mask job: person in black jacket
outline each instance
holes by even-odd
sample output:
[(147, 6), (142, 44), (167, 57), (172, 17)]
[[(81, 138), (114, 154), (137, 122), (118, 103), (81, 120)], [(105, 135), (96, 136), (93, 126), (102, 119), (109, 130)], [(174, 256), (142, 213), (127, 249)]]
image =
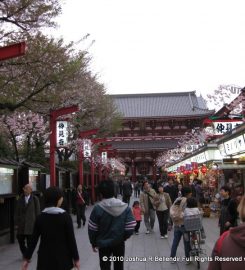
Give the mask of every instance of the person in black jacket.
[(63, 197), (60, 189), (56, 187), (49, 187), (46, 191), (44, 195), (45, 208), (37, 218), (34, 226), (34, 230), (30, 246), (27, 250), (24, 256), (24, 260), (22, 266), (22, 270), (27, 270), (31, 258), (40, 237), (39, 251), (38, 251), (37, 270), (70, 270), (74, 265), (78, 269), (80, 268), (79, 257), (74, 232), (72, 220), (69, 214), (59, 207), (62, 205)]
[(17, 238), (22, 255), (24, 256), (25, 253), (30, 244), (31, 239), (36, 218), (40, 213), (40, 205), (38, 197), (34, 196), (32, 192), (32, 188), (30, 184), (26, 184), (23, 189), (23, 193), (20, 197), (17, 203), (17, 215), (16, 213), (17, 221)]
[(99, 183), (99, 191), (103, 198), (102, 201), (95, 205), (90, 216), (88, 227), (88, 233), (90, 242), (92, 246), (93, 251), (96, 252), (99, 250), (100, 266), (101, 270), (110, 270), (111, 266), (110, 255), (120, 259), (114, 260), (114, 269), (119, 270), (123, 270), (123, 260), (120, 258), (123, 257), (125, 252), (125, 241), (133, 234), (136, 223), (133, 215), (131, 210), (127, 204), (118, 199), (114, 198), (114, 184), (112, 180), (106, 180)]
[(220, 188), (220, 194), (223, 199), (222, 199), (221, 203), (221, 207), (219, 221), (220, 231), (220, 235), (224, 234), (222, 233), (230, 229), (230, 227), (234, 227), (237, 226), (237, 220), (238, 216), (237, 209), (237, 204), (235, 200), (231, 199), (230, 194), (231, 196), (231, 190), (228, 186), (224, 186)]
[(123, 184), (122, 188), (123, 194), (123, 202), (127, 203), (129, 206), (130, 200), (130, 198), (132, 194), (132, 190), (133, 191), (131, 183), (129, 179), (126, 179)]
[(174, 179), (169, 178), (168, 180), (168, 184), (165, 186), (164, 187), (164, 191), (169, 194), (172, 202), (174, 202), (178, 196), (178, 189), (176, 185), (173, 180)]

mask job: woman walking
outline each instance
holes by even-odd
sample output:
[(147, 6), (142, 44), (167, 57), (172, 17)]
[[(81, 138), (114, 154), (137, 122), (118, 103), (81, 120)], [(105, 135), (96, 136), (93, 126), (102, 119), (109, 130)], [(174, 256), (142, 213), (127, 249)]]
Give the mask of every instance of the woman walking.
[(69, 214), (62, 209), (60, 207), (63, 201), (62, 191), (56, 187), (50, 187), (45, 192), (44, 196), (45, 208), (37, 218), (34, 226), (34, 230), (30, 246), (27, 250), (24, 256), (24, 260), (22, 266), (22, 270), (26, 270), (28, 266), (33, 253), (40, 237), (40, 242), (38, 251), (37, 270), (68, 270), (75, 266), (78, 270), (80, 268), (79, 257), (74, 232), (72, 220)]
[(159, 224), (160, 235), (161, 239), (168, 238), (167, 232), (168, 230), (168, 226), (169, 210), (172, 204), (171, 199), (168, 193), (164, 192), (164, 190), (163, 186), (159, 186), (158, 189), (159, 194), (158, 195), (159, 204), (156, 208), (156, 212)]

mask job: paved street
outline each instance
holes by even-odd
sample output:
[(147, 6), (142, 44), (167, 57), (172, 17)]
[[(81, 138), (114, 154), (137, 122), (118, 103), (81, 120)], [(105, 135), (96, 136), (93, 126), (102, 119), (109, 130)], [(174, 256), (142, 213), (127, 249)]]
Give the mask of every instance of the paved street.
[[(148, 262), (125, 262), (125, 270), (139, 270), (137, 269), (146, 270), (159, 270), (196, 269), (196, 265), (194, 262), (187, 266), (183, 261), (172, 265), (168, 262), (160, 262), (154, 261), (155, 257), (160, 258), (168, 258), (172, 241), (173, 232), (170, 232), (168, 239), (160, 239), (158, 226), (158, 222), (155, 223), (154, 233), (146, 235), (144, 225), (142, 222), (139, 235), (133, 235), (126, 243), (126, 258), (132, 259), (136, 258), (146, 258)], [(81, 266), (81, 270), (99, 270), (99, 265), (98, 254), (93, 253), (89, 243), (87, 232), (87, 225), (81, 229), (77, 229), (75, 220), (75, 216), (73, 216), (75, 232), (80, 256)], [(0, 270), (19, 270), (21, 266), (21, 255), (17, 243), (3, 246), (0, 246)], [(215, 216), (210, 218), (204, 218), (203, 224), (207, 235), (206, 243), (204, 247), (208, 256), (210, 256), (213, 245), (216, 240), (218, 235), (217, 219)], [(29, 268), (30, 270), (34, 270), (36, 265), (36, 250)], [(184, 256), (182, 240), (178, 250), (177, 256), (181, 257)], [(207, 269), (207, 263), (201, 263), (201, 269)], [(88, 218), (92, 208), (92, 207), (88, 207), (86, 212)]]

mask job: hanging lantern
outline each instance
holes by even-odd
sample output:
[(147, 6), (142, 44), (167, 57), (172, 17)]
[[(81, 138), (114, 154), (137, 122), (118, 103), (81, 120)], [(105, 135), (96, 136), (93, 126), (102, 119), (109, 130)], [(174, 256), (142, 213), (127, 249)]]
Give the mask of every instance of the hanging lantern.
[(200, 173), (199, 172), (199, 170), (197, 169), (193, 169), (193, 173), (196, 174)]
[(191, 169), (191, 164), (186, 164), (185, 167), (186, 170), (190, 171)]
[(198, 169), (198, 163), (196, 162), (191, 162), (192, 169)]
[(188, 173), (187, 169), (186, 171), (185, 169), (183, 172), (184, 175), (187, 175)]
[(191, 170), (184, 170), (183, 174), (186, 175), (187, 175), (191, 174)]
[(185, 171), (185, 166), (180, 166), (180, 171), (183, 172)]
[(201, 172), (204, 174), (206, 174), (207, 170), (207, 168), (204, 164), (201, 168)]

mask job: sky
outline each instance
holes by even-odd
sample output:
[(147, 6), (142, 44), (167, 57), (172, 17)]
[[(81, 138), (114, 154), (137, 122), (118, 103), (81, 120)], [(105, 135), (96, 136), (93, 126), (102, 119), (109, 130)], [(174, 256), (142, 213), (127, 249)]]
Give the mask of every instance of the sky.
[(160, 93), (169, 92), (196, 91), (204, 96), (208, 93), (212, 93), (220, 85), (231, 85), (229, 84), (245, 87), (245, 0), (130, 0), (66, 0), (63, 6), (63, 13), (57, 20), (60, 27), (55, 31), (55, 35), (62, 37), (67, 41), (77, 41), (87, 34), (91, 34), (88, 39), (77, 47), (81, 49), (87, 49), (92, 57), (91, 68), (94, 73), (98, 74), (100, 81), (106, 86), (107, 94)]

